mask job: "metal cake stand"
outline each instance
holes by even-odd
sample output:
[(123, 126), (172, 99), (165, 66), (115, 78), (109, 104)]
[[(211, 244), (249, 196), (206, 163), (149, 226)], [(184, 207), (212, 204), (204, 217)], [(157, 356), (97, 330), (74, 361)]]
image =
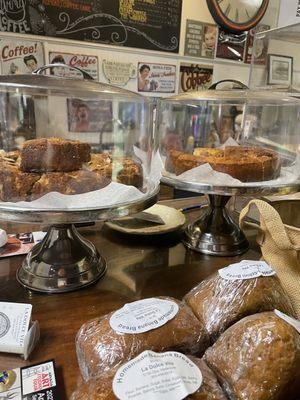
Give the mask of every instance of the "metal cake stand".
[(264, 183), (260, 185), (234, 186), (223, 186), (184, 181), (171, 177), (163, 176), (162, 182), (177, 189), (208, 195), (209, 203), (207, 207), (203, 207), (201, 211), (201, 217), (186, 228), (184, 235), (183, 241), (186, 246), (191, 249), (203, 253), (218, 256), (232, 256), (242, 254), (248, 250), (249, 244), (244, 233), (234, 221), (226, 207), (226, 205), (232, 196), (242, 195), (245, 196), (253, 196), (257, 195), (261, 196), (274, 195), (285, 195), (297, 192), (300, 188), (300, 182), (271, 186)]
[(59, 210), (60, 209), (51, 210), (11, 207), (1, 203), (0, 208), (0, 220), (22, 223), (36, 223), (49, 225), (49, 220), (51, 224), (43, 241), (35, 245), (27, 255), (22, 265), (17, 272), (17, 279), (21, 285), (33, 291), (48, 293), (59, 293), (73, 291), (91, 285), (104, 276), (107, 267), (105, 259), (101, 256), (93, 244), (79, 234), (74, 224), (108, 220), (123, 217), (137, 213), (156, 204), (159, 188), (155, 188), (147, 197), (139, 201), (129, 202), (108, 207), (93, 209)]

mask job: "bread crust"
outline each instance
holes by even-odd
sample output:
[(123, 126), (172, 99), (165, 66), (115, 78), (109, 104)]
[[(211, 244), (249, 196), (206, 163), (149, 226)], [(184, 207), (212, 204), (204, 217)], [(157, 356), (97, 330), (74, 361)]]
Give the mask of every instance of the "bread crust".
[(215, 344), (206, 351), (204, 359), (216, 375), (230, 399), (250, 400), (293, 400), (298, 399), (300, 388), (300, 336), (296, 329), (281, 319), (273, 312), (266, 312), (246, 317), (235, 324), (222, 334)]
[(34, 173), (25, 173), (19, 170), (19, 168), (15, 161), (6, 157), (2, 158), (1, 156), (0, 161), (0, 201), (9, 201), (13, 202), (22, 201), (26, 201), (30, 200), (31, 192), (33, 186), (40, 178), (40, 174)]
[(80, 194), (100, 189), (106, 186), (110, 183), (110, 179), (98, 173), (86, 170), (81, 170), (77, 171), (73, 171), (68, 173), (55, 172), (42, 174), (41, 178), (36, 182), (34, 184), (31, 191), (31, 195), (30, 199), (33, 200), (37, 199), (50, 192), (58, 192), (67, 195), (71, 195)]
[[(57, 192), (68, 195), (80, 194), (101, 189), (108, 185), (113, 179), (122, 184), (135, 186), (139, 189), (143, 189), (143, 172), (141, 164), (129, 158), (121, 158), (113, 159), (110, 155), (105, 153), (99, 154), (92, 154), (92, 159), (87, 162), (80, 162), (80, 169), (63, 172), (25, 172), (19, 167), (22, 162), (22, 152), (10, 152), (0, 151), (0, 201), (30, 201), (35, 200), (50, 192)], [(46, 143), (41, 139), (37, 139), (38, 143), (43, 145), (50, 142), (58, 146), (66, 141), (58, 139), (45, 139)], [(65, 159), (65, 163), (56, 164), (56, 169), (64, 169), (68, 163), (69, 167), (68, 155), (62, 154), (61, 159)], [(24, 146), (26, 155), (30, 154), (27, 148), (27, 143), (31, 142), (29, 148), (32, 148), (32, 141), (28, 141)], [(81, 160), (86, 160), (91, 156), (86, 154), (86, 158), (82, 155)], [(64, 148), (64, 152), (67, 147), (61, 146), (57, 156)], [(37, 169), (42, 168), (42, 161)], [(52, 166), (54, 169), (54, 164), (55, 160), (53, 160)], [(47, 168), (50, 169), (50, 164), (47, 164)], [(33, 161), (31, 165), (32, 167), (36, 161)], [(77, 161), (71, 165), (76, 165)]]
[(110, 178), (112, 180), (122, 184), (134, 186), (140, 189), (143, 188), (143, 172), (141, 164), (135, 161), (128, 157), (120, 158), (114, 158), (108, 154), (91, 154), (91, 160), (87, 166), (90, 171), (95, 171)]
[[(113, 372), (103, 376), (99, 379), (92, 380), (87, 383), (82, 382), (78, 385), (78, 389), (72, 394), (71, 400), (117, 400), (117, 398), (114, 394), (112, 388), (112, 384), (115, 372), (117, 372), (114, 369)], [(200, 370), (202, 374), (203, 380), (201, 387), (193, 394), (190, 395), (185, 399), (190, 400), (226, 400), (227, 398), (224, 393), (217, 380), (215, 375), (203, 360), (192, 356), (188, 356), (192, 362), (194, 362)]]
[(61, 139), (62, 138), (41, 138), (26, 141), (23, 146), (20, 156), (20, 169), (24, 172), (37, 172), (41, 173), (46, 172), (68, 172), (80, 169), (84, 163), (89, 161), (91, 149), (89, 144), (84, 142)]
[(92, 320), (84, 324), (79, 331), (76, 338), (76, 348), (78, 360), (82, 375), (85, 381), (99, 377), (113, 368), (118, 367), (136, 356), (145, 350), (151, 350), (160, 352), (170, 350), (182, 352), (190, 354), (202, 355), (209, 344), (208, 334), (201, 323), (193, 314), (191, 310), (183, 303), (173, 298), (163, 298), (177, 303), (179, 307), (179, 311), (175, 317), (164, 325), (156, 329), (144, 333), (134, 334), (125, 334), (114, 331), (111, 327), (109, 321), (113, 313)]
[(278, 154), (273, 150), (256, 147), (251, 147), (229, 146), (224, 149), (216, 148), (195, 148), (194, 155), (172, 150), (169, 153), (167, 160), (166, 167), (168, 171), (179, 175), (191, 169), (204, 164), (208, 162), (214, 170), (220, 172), (225, 173), (243, 182), (253, 182), (266, 181), (275, 179), (280, 175), (281, 165)]
[(232, 325), (244, 317), (264, 311), (273, 311), (275, 308), (289, 315), (296, 317), (290, 300), (281, 285), (278, 277), (274, 276), (253, 278), (253, 279), (229, 281), (221, 278), (218, 273), (207, 278), (189, 292), (183, 299), (189, 307), (190, 306), (196, 316), (204, 325), (210, 336), (211, 343), (214, 343), (221, 334)]

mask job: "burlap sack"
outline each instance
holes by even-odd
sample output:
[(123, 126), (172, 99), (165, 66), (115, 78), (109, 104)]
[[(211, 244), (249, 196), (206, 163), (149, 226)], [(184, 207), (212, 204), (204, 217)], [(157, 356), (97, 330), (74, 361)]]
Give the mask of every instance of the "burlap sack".
[[(240, 212), (240, 226), (250, 225), (258, 229), (257, 241), (261, 247), (261, 249), (264, 260), (270, 264), (276, 272), (283, 286), (290, 297), (299, 320), (300, 318), (300, 229), (288, 225), (284, 225), (278, 212), (269, 204), (261, 200), (253, 200)], [(260, 226), (253, 223), (245, 222), (245, 218), (249, 211), (252, 205), (256, 205), (259, 211), (260, 217)]]

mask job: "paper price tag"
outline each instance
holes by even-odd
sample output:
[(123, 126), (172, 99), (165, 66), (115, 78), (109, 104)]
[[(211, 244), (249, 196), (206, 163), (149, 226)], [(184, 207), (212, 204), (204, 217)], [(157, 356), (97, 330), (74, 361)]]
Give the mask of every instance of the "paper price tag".
[(229, 266), (218, 271), (219, 275), (224, 279), (229, 281), (242, 280), (246, 280), (255, 278), (263, 276), (263, 277), (272, 276), (276, 274), (276, 273), (266, 262), (262, 261), (257, 261), (243, 260), (241, 262), (229, 265)]
[(274, 310), (275, 314), (280, 318), (286, 322), (290, 325), (294, 327), (298, 332), (300, 335), (300, 321), (297, 320), (285, 314), (278, 310)]
[(142, 300), (126, 304), (112, 315), (110, 319), (110, 326), (117, 332), (130, 334), (134, 334), (146, 332), (150, 330), (155, 329), (166, 324), (169, 320), (173, 319), (178, 312), (179, 308), (177, 304), (174, 301), (152, 298)]
[(145, 351), (135, 358), (118, 369), (113, 381), (113, 391), (117, 398), (121, 400), (182, 400), (199, 389), (203, 380), (201, 372), (197, 366), (188, 358), (183, 354), (175, 352), (157, 353), (150, 351)]

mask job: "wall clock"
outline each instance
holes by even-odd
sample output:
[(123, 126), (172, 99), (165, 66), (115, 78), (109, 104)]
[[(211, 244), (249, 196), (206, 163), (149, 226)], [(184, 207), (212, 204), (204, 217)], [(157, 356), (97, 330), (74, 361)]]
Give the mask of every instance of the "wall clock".
[(258, 24), (264, 15), (269, 4), (269, 0), (207, 0), (208, 7), (213, 17), (218, 24), (227, 31), (236, 32), (248, 31)]

